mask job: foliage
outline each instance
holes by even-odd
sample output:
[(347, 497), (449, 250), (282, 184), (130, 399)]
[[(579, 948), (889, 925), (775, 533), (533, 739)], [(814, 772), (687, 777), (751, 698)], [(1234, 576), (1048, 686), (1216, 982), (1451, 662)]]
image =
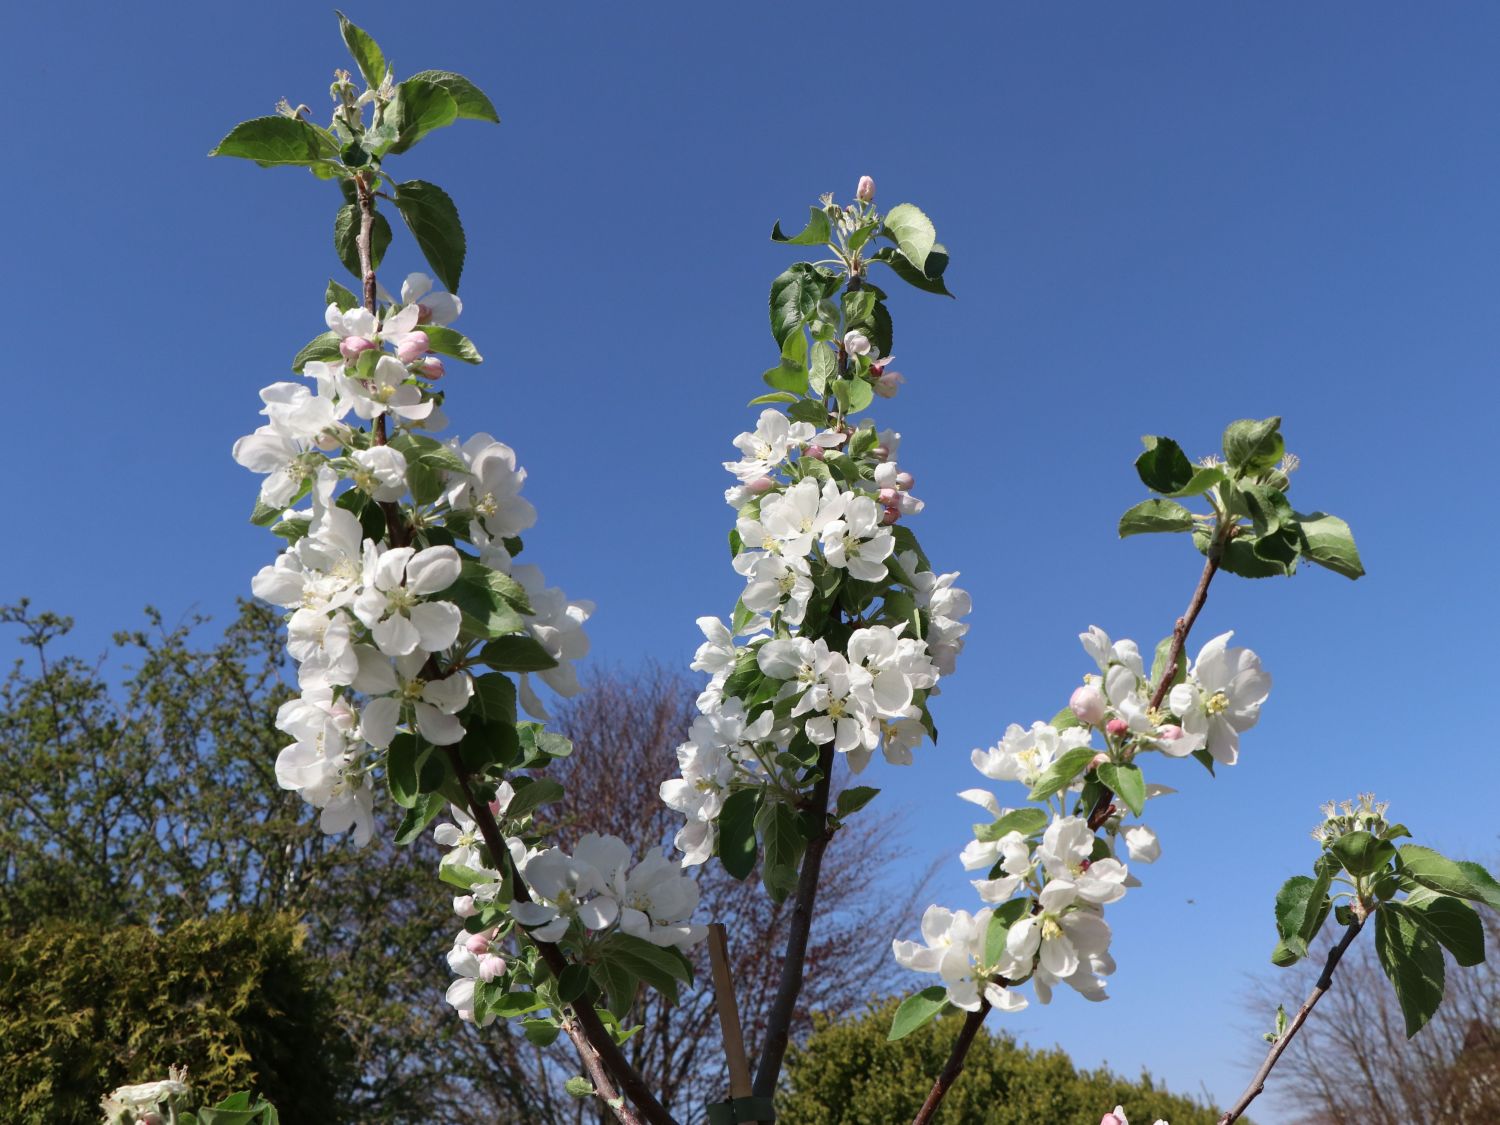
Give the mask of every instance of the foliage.
[[(957, 1012), (930, 1023), (896, 1043), (886, 1039), (897, 1004), (894, 999), (872, 1004), (856, 1016), (836, 1019), (822, 1013), (814, 1017), (814, 1035), (788, 1055), (785, 1093), (778, 1101), (778, 1119), (802, 1125), (849, 1125), (910, 1120), (926, 1097), (933, 1076), (942, 1069), (962, 1018)], [(1174, 1125), (1214, 1125), (1215, 1112), (1194, 1099), (1168, 1093), (1146, 1075), (1133, 1082), (1104, 1070), (1078, 1070), (1061, 1049), (1039, 1050), (1021, 1046), (1008, 1034), (981, 1032), (968, 1055), (962, 1079), (948, 1095), (934, 1121), (948, 1125), (1097, 1125), (1104, 1108), (1123, 1104), (1132, 1121), (1164, 1118)]]
[(107, 1091), (177, 1064), (186, 1064), (203, 1096), (218, 1098), (248, 1085), (281, 1107), (286, 1125), (347, 1119), (339, 1097), (353, 1085), (353, 1052), (336, 1018), (323, 967), (304, 947), (303, 929), (288, 916), (219, 914), (160, 932), (140, 925), (108, 929), (93, 924), (50, 921), (0, 946), (0, 1102), (35, 1125), (97, 1121), (99, 1100)]

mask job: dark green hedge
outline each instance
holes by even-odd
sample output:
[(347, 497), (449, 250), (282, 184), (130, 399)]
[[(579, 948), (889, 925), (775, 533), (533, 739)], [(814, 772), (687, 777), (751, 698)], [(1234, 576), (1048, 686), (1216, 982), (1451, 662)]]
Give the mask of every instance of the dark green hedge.
[(143, 926), (112, 929), (66, 924), (38, 926), (0, 948), (0, 1105), (6, 1120), (37, 1125), (95, 1125), (100, 1119), (99, 1100), (116, 1086), (165, 1078), (169, 1064), (187, 1065), (193, 1087), (207, 1104), (251, 1086), (279, 1107), (284, 1125), (328, 1125), (341, 1120), (340, 1097), (354, 1081), (348, 1041), (337, 1025), (321, 966), (302, 951), (302, 931), (293, 918), (225, 913), (188, 923), (164, 934)]

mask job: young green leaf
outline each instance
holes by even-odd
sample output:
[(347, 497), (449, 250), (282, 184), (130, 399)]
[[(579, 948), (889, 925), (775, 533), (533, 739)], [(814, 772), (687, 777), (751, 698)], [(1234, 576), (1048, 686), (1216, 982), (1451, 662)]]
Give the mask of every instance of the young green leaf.
[(422, 325), (421, 330), (428, 336), (430, 351), (456, 358), (471, 364), (483, 363), (483, 357), (468, 338), (452, 328), (436, 325)]
[(1193, 464), (1175, 441), (1167, 437), (1147, 435), (1141, 438), (1146, 450), (1135, 460), (1136, 470), (1142, 482), (1153, 491), (1164, 494), (1174, 494), (1191, 483), (1195, 470)]
[(831, 232), (828, 214), (821, 208), (813, 205), (810, 209), (809, 221), (797, 235), (789, 237), (782, 232), (779, 221), (773, 225), (771, 237), (772, 241), (789, 245), (820, 245), (828, 242)]
[(497, 638), (486, 643), (480, 651), (479, 660), (497, 672), (527, 672), (542, 671), (557, 667), (557, 661), (530, 635), (512, 635)]
[(1058, 757), (1041, 775), (1030, 790), (1029, 799), (1033, 801), (1043, 801), (1072, 782), (1093, 758), (1097, 751), (1093, 746), (1079, 746), (1067, 751)]
[(1357, 878), (1373, 874), (1387, 865), (1396, 852), (1395, 846), (1365, 831), (1354, 831), (1340, 836), (1329, 845), (1329, 850), (1351, 876)]
[(1024, 836), (1029, 836), (1045, 828), (1049, 818), (1045, 810), (1037, 808), (1025, 807), (1006, 812), (990, 824), (974, 825), (975, 836), (982, 842), (991, 842), (1000, 838), (1011, 832), (1017, 832)]
[(1351, 579), (1357, 579), (1365, 573), (1348, 523), (1338, 517), (1321, 512), (1314, 512), (1307, 515), (1296, 515), (1300, 524), (1301, 552), (1310, 561)]
[(933, 249), (936, 243), (934, 226), (926, 215), (913, 205), (904, 203), (892, 208), (885, 216), (885, 231), (895, 242), (906, 259), (919, 271), (924, 270), (928, 255)]
[(795, 889), (798, 878), (798, 865), (806, 842), (797, 813), (788, 805), (778, 801), (774, 805), (764, 832), (764, 861), (762, 867), (762, 879), (768, 894), (774, 902), (782, 902)]
[(947, 1007), (946, 988), (935, 984), (907, 998), (897, 1008), (888, 1036), (888, 1041), (896, 1041), (906, 1036), (937, 1017)]
[(343, 39), (348, 49), (368, 87), (378, 89), (383, 83), (388, 70), (388, 66), (381, 50), (373, 37), (353, 23), (340, 11), (336, 11)]
[(1425, 889), (1411, 893), (1403, 902), (1390, 904), (1410, 914), (1417, 923), (1449, 951), (1460, 966), (1468, 967), (1483, 963), (1485, 959), (1483, 925), (1477, 912), (1460, 899)]
[(447, 193), (435, 185), (419, 180), (410, 180), (396, 186), (396, 205), (432, 270), (450, 292), (457, 293), (466, 255), (465, 234), (455, 205)]
[[(346, 204), (336, 213), (334, 231), (334, 248), (339, 259), (348, 271), (357, 278), (362, 278), (358, 249), (360, 218), (358, 205)], [(385, 216), (377, 211), (373, 216), (371, 232), (371, 269), (377, 269), (392, 239), (391, 227)]]
[(1240, 476), (1254, 476), (1272, 469), (1281, 459), (1284, 452), (1284, 441), (1279, 431), (1281, 420), (1279, 416), (1262, 420), (1237, 420), (1226, 428), (1223, 438), (1223, 447), (1226, 460), (1231, 471)]
[(1192, 530), (1194, 525), (1192, 513), (1188, 509), (1173, 501), (1165, 499), (1148, 499), (1126, 511), (1119, 521), (1118, 534), (1122, 538), (1137, 534), (1165, 532), (1182, 532)]
[(300, 119), (275, 115), (251, 119), (236, 125), (208, 155), (213, 156), (229, 156), (253, 160), (262, 167), (281, 166), (309, 166), (335, 160), (338, 155), (338, 145), (328, 133)]
[(732, 793), (726, 798), (718, 820), (718, 853), (725, 870), (736, 879), (744, 880), (754, 868), (757, 850), (754, 822), (760, 798), (759, 789), (741, 789)]
[(1440, 892), (1464, 898), (1485, 901), (1486, 896), (1463, 866), (1431, 849), (1415, 845), (1407, 845), (1397, 849), (1398, 867), (1402, 873), (1424, 886)]
[(339, 349), (340, 337), (332, 331), (320, 334), (298, 351), (291, 364), (294, 373), (301, 374), (307, 363), (315, 361), (322, 362), (329, 362), (341, 359), (341, 354)]
[(542, 805), (559, 800), (564, 794), (564, 787), (552, 778), (517, 778), (514, 783), (515, 792), (509, 804), (504, 811), (504, 816), (509, 819), (520, 819)]
[(411, 77), (396, 86), (395, 98), (387, 110), (388, 119), (395, 129), (396, 137), (388, 151), (394, 154), (405, 152), (428, 133), (451, 124), (458, 118), (457, 102), (442, 85)]
[(884, 263), (902, 280), (917, 289), (939, 295), (953, 297), (942, 278), (942, 269), (936, 268), (939, 261), (945, 269), (948, 259), (945, 248), (939, 243), (934, 243), (926, 261), (925, 268), (919, 268), (911, 263), (899, 250), (893, 247), (882, 247), (871, 256), (871, 260)]
[(494, 106), (488, 97), (470, 80), (456, 73), (442, 70), (425, 70), (412, 75), (407, 81), (422, 81), (442, 87), (456, 103), (458, 118), (480, 120), (498, 124), (500, 119)]
[(846, 817), (867, 805), (880, 791), (874, 788), (862, 786), (857, 786), (840, 791), (836, 800), (836, 813), (841, 818)]
[(1142, 815), (1146, 799), (1146, 787), (1142, 772), (1139, 767), (1131, 764), (1102, 763), (1096, 771), (1100, 781), (1114, 791), (1132, 813), (1138, 816)]
[(1376, 951), (1382, 967), (1392, 984), (1404, 1017), (1406, 1033), (1409, 1039), (1424, 1027), (1438, 1008), (1443, 997), (1445, 980), (1443, 956), (1439, 944), (1406, 912), (1393, 909), (1389, 904), (1376, 912)]

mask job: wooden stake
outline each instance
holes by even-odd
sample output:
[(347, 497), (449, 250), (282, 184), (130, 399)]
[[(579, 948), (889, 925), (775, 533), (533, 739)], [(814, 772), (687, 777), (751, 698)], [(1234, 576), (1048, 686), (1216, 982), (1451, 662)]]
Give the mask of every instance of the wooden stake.
[(726, 928), (722, 923), (709, 923), (708, 941), (715, 997), (729, 1073), (731, 1099), (752, 1097), (752, 1084), (729, 963)]

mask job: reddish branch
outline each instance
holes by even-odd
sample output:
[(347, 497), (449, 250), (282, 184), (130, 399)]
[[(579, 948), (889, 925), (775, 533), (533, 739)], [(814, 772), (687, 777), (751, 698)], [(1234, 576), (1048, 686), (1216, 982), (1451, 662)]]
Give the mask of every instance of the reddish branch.
[(967, 1052), (970, 1047), (990, 1009), (989, 1002), (981, 998), (980, 1008), (968, 1014), (947, 1062), (913, 1121), (913, 1125), (927, 1125), (933, 1118), (947, 1092), (957, 1080), (963, 1068)]
[(1264, 1091), (1266, 1080), (1292, 1039), (1302, 1027), (1314, 1006), (1331, 987), (1333, 974), (1339, 962), (1362, 928), (1365, 919), (1357, 914), (1340, 941), (1330, 950), (1322, 971), (1313, 989), (1283, 1034), (1273, 1043), (1265, 1059), (1237, 1103), (1218, 1120), (1218, 1125), (1229, 1125), (1239, 1119), (1254, 1099)]
[[(666, 1111), (619, 1048), (591, 1005), (587, 1001), (570, 1009), (570, 1017), (563, 1022), (596, 1089), (623, 1125), (677, 1125), (675, 1119)], [(475, 796), (472, 777), (454, 745), (443, 748), (465, 795), (466, 801), (494, 862), (508, 864), (514, 893), (519, 900), (530, 901), (529, 892), (515, 867), (499, 826), (488, 804)], [(361, 175), (354, 180), (360, 212), (360, 223), (357, 246), (363, 281), (364, 307), (373, 314), (377, 310), (377, 286), (371, 244), (375, 198)], [(408, 545), (407, 528), (395, 501), (383, 504), (390, 541), (396, 546)], [(532, 939), (548, 967), (559, 977), (568, 966), (567, 957), (557, 945)], [(385, 417), (376, 418), (373, 434), (376, 444), (386, 444)], [(428, 678), (440, 678), (441, 673), (431, 656), (422, 672)], [(639, 1113), (619, 1095), (622, 1089)]]

